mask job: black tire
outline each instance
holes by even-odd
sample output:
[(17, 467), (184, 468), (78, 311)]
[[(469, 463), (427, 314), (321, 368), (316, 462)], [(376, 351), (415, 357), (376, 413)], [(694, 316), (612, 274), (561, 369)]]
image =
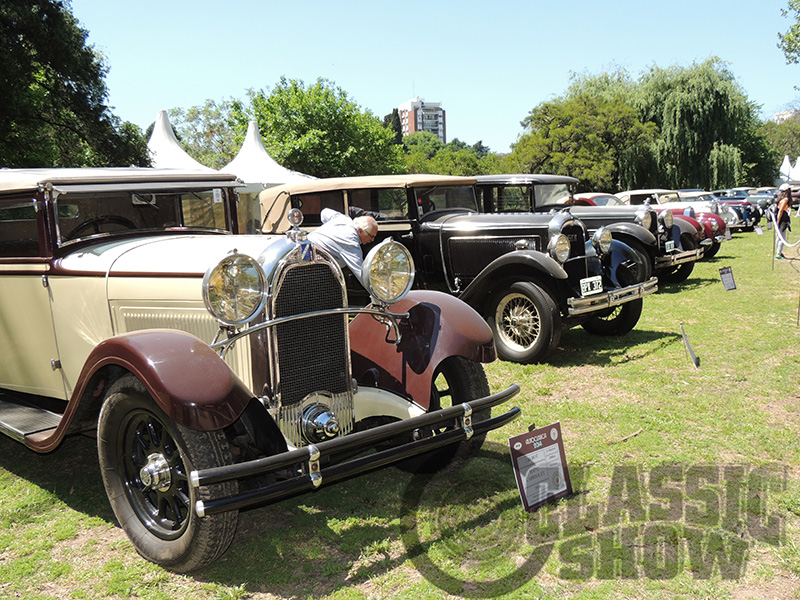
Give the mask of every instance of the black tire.
[(505, 360), (522, 363), (540, 362), (550, 355), (559, 344), (561, 333), (561, 316), (555, 302), (542, 288), (531, 282), (515, 282), (494, 296), (489, 304), (489, 312), (486, 319), (492, 330), (498, 355)]
[[(482, 365), (462, 357), (455, 356), (447, 359), (441, 363), (434, 374), (429, 412), (461, 404), (467, 401), (490, 395), (488, 382)], [(475, 435), (469, 439), (398, 463), (398, 467), (405, 471), (421, 473), (433, 473), (448, 467), (458, 468), (464, 464), (479, 451), (485, 439), (485, 434)], [(491, 417), (491, 408), (477, 411), (472, 414), (473, 421), (482, 421)], [(446, 431), (455, 425), (451, 424), (425, 433), (434, 435)]]
[[(689, 277), (693, 270), (695, 263), (693, 260), (692, 262), (685, 263), (659, 273), (658, 276), (659, 280), (668, 283), (677, 283), (685, 281)], [(691, 238), (688, 234), (681, 234), (681, 245), (683, 250), (695, 250), (697, 246), (695, 240)]]
[(721, 242), (715, 242), (706, 247), (704, 251), (703, 258), (705, 259), (709, 259), (715, 256), (719, 250), (721, 246)]
[(639, 254), (645, 266), (644, 272), (637, 281), (644, 282), (650, 279), (653, 273), (653, 262), (650, 256), (647, 252), (643, 244), (635, 240), (625, 240), (624, 242), (635, 252)]
[(642, 299), (637, 299), (611, 308), (601, 312), (602, 313), (583, 323), (582, 326), (586, 331), (594, 335), (602, 335), (606, 336), (617, 335), (624, 335), (634, 328), (638, 321), (641, 315), (643, 303)]
[[(195, 502), (236, 493), (238, 489), (236, 482), (227, 482), (197, 489), (189, 485), (188, 476), (192, 470), (231, 464), (231, 452), (223, 432), (203, 432), (190, 430), (174, 422), (159, 408), (136, 378), (127, 375), (112, 386), (100, 412), (98, 427), (98, 454), (103, 481), (115, 516), (137, 551), (146, 559), (176, 572), (186, 572), (206, 566), (221, 556), (229, 546), (236, 531), (239, 512), (231, 511), (199, 518), (194, 510)], [(146, 466), (157, 472), (164, 484), (157, 486), (158, 479), (144, 470)], [(149, 487), (144, 481), (152, 478)]]

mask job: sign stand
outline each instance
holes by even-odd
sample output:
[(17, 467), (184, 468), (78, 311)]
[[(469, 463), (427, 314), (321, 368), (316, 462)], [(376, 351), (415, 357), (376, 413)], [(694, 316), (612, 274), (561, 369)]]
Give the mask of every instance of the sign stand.
[(532, 512), (549, 501), (571, 495), (572, 490), (561, 432), (560, 421), (508, 439), (513, 467), (521, 500), (524, 508), (528, 512)]

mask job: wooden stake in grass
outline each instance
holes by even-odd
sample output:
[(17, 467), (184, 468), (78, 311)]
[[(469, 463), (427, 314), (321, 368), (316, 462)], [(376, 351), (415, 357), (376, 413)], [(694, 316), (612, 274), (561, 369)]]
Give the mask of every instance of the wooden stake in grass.
[(680, 326), (682, 338), (684, 342), (686, 351), (690, 356), (695, 367), (695, 368), (699, 368), (700, 364), (700, 360), (698, 356), (694, 352), (689, 342), (682, 322), (681, 321)]

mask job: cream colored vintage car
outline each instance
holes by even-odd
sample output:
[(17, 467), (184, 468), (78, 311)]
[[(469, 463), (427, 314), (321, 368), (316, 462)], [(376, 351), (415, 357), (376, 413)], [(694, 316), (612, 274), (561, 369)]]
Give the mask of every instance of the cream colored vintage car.
[(516, 394), (516, 385), (491, 396), (481, 363), (495, 359), (491, 331), (473, 309), (446, 294), (410, 291), (414, 266), (403, 246), (389, 242), (373, 249), (365, 260), (363, 275), (373, 302), (362, 309), (348, 307), (343, 275), (333, 258), (306, 240), (299, 210), (289, 214), (293, 227), (284, 235), (238, 235), (237, 179), (214, 172), (122, 168), (118, 169), (0, 170), (0, 431), (37, 452), (54, 451), (68, 434), (96, 432), (101, 473), (114, 512), (139, 554), (176, 571), (192, 570), (216, 560), (234, 539), (238, 510), (295, 495), (395, 462), (408, 469), (434, 470), (474, 453), (487, 432), (518, 416), (518, 408), (491, 419), (491, 408)]

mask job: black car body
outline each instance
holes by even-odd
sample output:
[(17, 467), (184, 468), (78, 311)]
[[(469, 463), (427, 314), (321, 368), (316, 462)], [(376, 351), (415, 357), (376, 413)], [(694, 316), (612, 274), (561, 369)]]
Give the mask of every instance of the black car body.
[[(265, 233), (279, 232), (283, 214), (291, 207), (301, 208), (306, 217), (305, 226), (312, 228), (321, 224), (319, 215), (325, 207), (349, 214), (369, 213), (378, 220), (378, 241), (391, 237), (408, 247), (417, 267), (416, 287), (448, 292), (475, 308), (492, 327), (499, 355), (508, 360), (531, 362), (546, 358), (558, 344), (562, 329), (580, 325), (592, 333), (621, 335), (633, 328), (641, 315), (642, 297), (657, 290), (655, 278), (645, 279), (645, 265), (641, 255), (603, 230), (591, 236), (583, 222), (570, 213), (513, 215), (480, 213), (476, 202), (474, 178), (427, 175), (405, 175), (324, 179), (265, 190), (260, 196)], [(354, 289), (351, 298), (358, 297)]]
[(587, 206), (575, 204), (572, 200), (572, 191), (579, 180), (573, 177), (548, 174), (502, 174), (477, 176), (477, 189), (480, 208), (487, 213), (522, 213), (529, 212), (552, 213), (560, 211), (567, 211), (582, 221), (591, 235), (601, 227), (607, 228), (614, 237), (644, 255), (648, 266), (645, 277), (655, 274), (661, 281), (676, 282), (685, 280), (693, 270), (694, 264), (702, 255), (702, 250), (696, 240), (696, 230), (687, 222), (677, 219), (668, 211), (658, 212), (646, 206), (633, 208), (626, 206)]

